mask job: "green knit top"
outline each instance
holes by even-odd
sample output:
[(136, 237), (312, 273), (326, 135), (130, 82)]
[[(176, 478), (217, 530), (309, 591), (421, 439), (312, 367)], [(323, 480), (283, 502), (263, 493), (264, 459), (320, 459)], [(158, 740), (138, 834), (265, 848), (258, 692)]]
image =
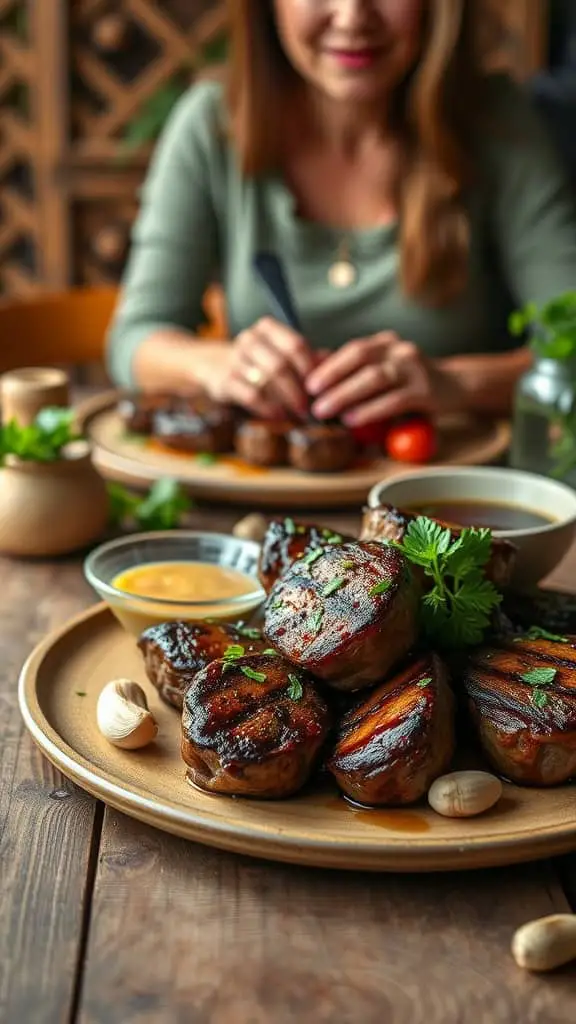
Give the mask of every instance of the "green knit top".
[(292, 193), (279, 177), (244, 179), (224, 129), (222, 85), (210, 81), (195, 85), (180, 100), (159, 140), (142, 193), (141, 209), (134, 226), (131, 251), (123, 281), (122, 295), (108, 338), (108, 366), (113, 379), (121, 386), (133, 386), (131, 363), (138, 346), (155, 330), (169, 326), (194, 331), (202, 321), (201, 303), (207, 285), (217, 277), (224, 286), (231, 337), (272, 312), (252, 269), (252, 256), (259, 250), (272, 250), (282, 257), (308, 341), (314, 347), (335, 349), (350, 340), (388, 329), (416, 343), (430, 356), (501, 351), (514, 346), (505, 324), (511, 307), (533, 300), (539, 303), (576, 286), (576, 215), (567, 177), (529, 100), (507, 77), (496, 75), (490, 83), (492, 119), (477, 146), (477, 183), (468, 199), (472, 236), (468, 287), (457, 299), (440, 308), (431, 308), (403, 294), (399, 284), (398, 224), (345, 233), (357, 275), (355, 282), (345, 289), (334, 288), (327, 276), (336, 256), (343, 232), (298, 218)]

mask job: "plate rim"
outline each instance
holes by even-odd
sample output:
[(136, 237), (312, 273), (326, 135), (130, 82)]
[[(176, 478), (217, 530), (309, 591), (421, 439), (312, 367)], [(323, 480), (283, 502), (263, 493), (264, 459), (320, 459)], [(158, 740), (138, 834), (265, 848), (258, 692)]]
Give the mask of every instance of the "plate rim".
[[(28, 655), (20, 672), (18, 682), (18, 701), (24, 723), (36, 744), (47, 758), (69, 778), (93, 796), (129, 816), (167, 832), (210, 846), (263, 859), (295, 863), (311, 867), (415, 873), (495, 867), (559, 855), (576, 849), (576, 819), (554, 827), (547, 826), (517, 835), (506, 834), (495, 839), (426, 840), (419, 837), (416, 844), (407, 837), (388, 836), (384, 842), (340, 840), (329, 844), (323, 838), (293, 837), (254, 823), (244, 826), (212, 819), (204, 812), (184, 811), (107, 778), (58, 734), (42, 710), (36, 690), (35, 679), (45, 658), (68, 635), (93, 620), (114, 618), (106, 603), (100, 602), (79, 613), (43, 638)], [(464, 863), (454, 864), (459, 853)]]

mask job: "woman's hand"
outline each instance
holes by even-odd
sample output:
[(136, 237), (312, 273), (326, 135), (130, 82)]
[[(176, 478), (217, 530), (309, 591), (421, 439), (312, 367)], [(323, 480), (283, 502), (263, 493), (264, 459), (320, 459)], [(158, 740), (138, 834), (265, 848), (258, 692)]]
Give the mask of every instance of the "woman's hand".
[(266, 317), (238, 335), (233, 343), (221, 377), (212, 389), (218, 399), (239, 405), (263, 418), (271, 418), (285, 416), (304, 418), (308, 415), (310, 401), (306, 391), (304, 381), (317, 364), (317, 359), (302, 336), (272, 318)]
[(453, 411), (461, 407), (462, 399), (455, 377), (422, 354), (414, 344), (401, 339), (394, 332), (382, 332), (367, 338), (351, 341), (337, 352), (327, 357), (306, 379), (307, 392), (315, 398), (311, 411), (319, 420), (339, 416), (348, 426), (360, 426), (367, 423), (389, 419), (410, 412), (434, 413)]

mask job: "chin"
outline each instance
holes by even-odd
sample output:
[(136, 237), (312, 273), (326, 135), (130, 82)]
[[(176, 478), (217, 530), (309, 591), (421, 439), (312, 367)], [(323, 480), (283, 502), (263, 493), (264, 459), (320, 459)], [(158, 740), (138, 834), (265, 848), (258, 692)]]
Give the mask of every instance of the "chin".
[(359, 76), (357, 80), (342, 81), (319, 84), (319, 88), (331, 99), (346, 104), (359, 104), (373, 103), (389, 95), (391, 86), (382, 87), (381, 83), (362, 81)]

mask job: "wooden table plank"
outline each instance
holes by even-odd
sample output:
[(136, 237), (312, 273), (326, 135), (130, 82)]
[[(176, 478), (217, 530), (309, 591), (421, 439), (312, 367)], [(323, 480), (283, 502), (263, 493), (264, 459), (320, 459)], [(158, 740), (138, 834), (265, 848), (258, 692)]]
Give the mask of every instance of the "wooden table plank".
[(93, 601), (93, 596), (81, 578), (76, 561), (46, 564), (0, 560), (0, 820), (0, 1020), (9, 1024), (59, 1024), (68, 1020), (73, 1001), (86, 897), (88, 872), (97, 809), (95, 802), (56, 772), (34, 747), (23, 726), (17, 706), (17, 678), (23, 661), (39, 638)]
[(160, 833), (111, 810), (106, 812), (79, 1024), (146, 1024), (168, 1020), (173, 1024), (473, 1024), (558, 1024), (572, 1019), (575, 974), (568, 972), (544, 979), (526, 975), (515, 966), (508, 951), (513, 929), (531, 917), (567, 909), (553, 869), (547, 864), (497, 871), (429, 876), (360, 875), (316, 870), (261, 862), (206, 849)]

